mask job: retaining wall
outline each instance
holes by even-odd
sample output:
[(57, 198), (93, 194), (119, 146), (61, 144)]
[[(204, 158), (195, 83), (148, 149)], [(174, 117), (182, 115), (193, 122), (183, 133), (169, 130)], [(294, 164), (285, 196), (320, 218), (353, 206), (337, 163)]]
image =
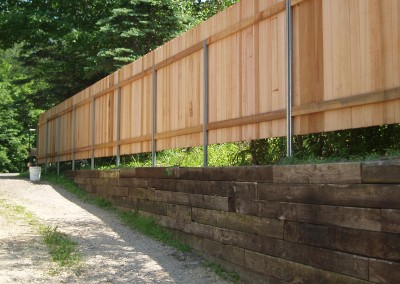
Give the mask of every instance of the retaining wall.
[(127, 210), (134, 209), (147, 216), (153, 216), (158, 223), (172, 230), (184, 242), (214, 261), (218, 261), (226, 270), (238, 272), (244, 283), (400, 283), (400, 160), (382, 162), (252, 167), (206, 168), (142, 168), (107, 171), (71, 171), (66, 174), (91, 194), (111, 200), (116, 207)]

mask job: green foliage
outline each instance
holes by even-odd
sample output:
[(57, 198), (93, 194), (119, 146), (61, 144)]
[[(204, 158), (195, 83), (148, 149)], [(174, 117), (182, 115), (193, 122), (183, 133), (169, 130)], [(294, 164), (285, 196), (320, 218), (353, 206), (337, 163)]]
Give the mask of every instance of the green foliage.
[(115, 70), (122, 65), (131, 62), (203, 20), (234, 3), (237, 0), (209, 0), (205, 1), (189, 0), (68, 0), (36, 1), (15, 0), (0, 2), (0, 48), (7, 49), (20, 45), (21, 49), (20, 60), (25, 69), (29, 69), (28, 76), (19, 82), (42, 82), (41, 87), (30, 94), (36, 105), (47, 109), (71, 96)]
[(345, 130), (297, 136), (293, 137), (293, 147), (294, 155), (291, 157), (286, 157), (286, 138), (275, 138), (263, 139), (249, 142), (245, 148), (237, 154), (237, 164), (287, 164), (311, 162), (334, 162), (350, 160), (358, 160), (399, 157), (400, 147), (400, 124)]
[[(162, 151), (156, 153), (157, 159), (157, 166), (166, 167), (174, 166), (187, 167), (203, 167), (203, 147), (188, 147), (186, 148), (170, 149)], [(245, 143), (226, 143), (222, 144), (208, 145), (208, 160), (209, 166), (215, 167), (222, 166), (233, 166), (238, 165), (237, 160), (236, 153), (245, 147)], [(151, 153), (141, 153), (143, 154), (138, 154), (123, 156), (121, 158), (121, 168), (150, 167), (152, 164)], [(96, 165), (97, 169), (103, 170), (116, 168), (114, 159), (96, 159)]]
[(73, 241), (65, 234), (59, 232), (57, 227), (49, 227), (42, 224), (34, 214), (26, 210), (26, 208), (22, 206), (9, 203), (4, 200), (0, 199), (0, 209), (3, 208), (7, 211), (4, 213), (13, 218), (25, 221), (42, 236), (51, 256), (53, 261), (58, 263), (61, 267), (65, 266), (72, 267), (80, 267), (81, 257), (77, 250), (77, 244)]
[[(23, 81), (26, 77), (26, 71), (22, 68), (21, 64), (18, 60), (20, 49), (17, 47), (6, 51), (0, 49), (0, 144), (0, 172), (21, 172), (26, 166), (28, 156), (29, 140), (29, 128), (34, 128), (36, 124), (38, 115), (44, 110), (33, 108), (33, 104), (29, 97), (30, 94), (39, 88), (40, 83), (28, 82), (16, 85), (14, 82), (18, 80)], [(32, 134), (31, 145), (35, 145), (34, 138), (36, 137)]]
[(41, 178), (42, 180), (47, 181), (53, 184), (58, 185), (62, 187), (68, 191), (72, 193), (77, 197), (82, 200), (88, 202), (96, 203), (94, 198), (91, 197), (88, 193), (77, 186), (69, 179), (63, 176), (62, 175), (58, 176), (54, 174), (48, 174), (46, 175), (42, 175)]
[(0, 28), (2, 32), (0, 36), (0, 48), (11, 48), (17, 44), (22, 45), (22, 53), (20, 58), (24, 67), (30, 69), (28, 80), (46, 82), (41, 88), (32, 94), (37, 106), (42, 105), (47, 109), (54, 104), (63, 100), (100, 78), (102, 74), (95, 78), (88, 78), (84, 71), (87, 57), (96, 53), (99, 47), (96, 41), (96, 22), (110, 13), (109, 6), (115, 1), (111, 0), (91, 0), (87, 1), (73, 0), (68, 1), (54, 0), (50, 2), (41, 0), (35, 1), (16, 0), (3, 2), (0, 17)]
[(244, 142), (241, 150), (236, 153), (235, 159), (236, 165), (259, 165), (272, 164), (276, 163), (281, 160), (285, 156), (286, 152), (286, 138), (269, 138), (265, 139), (255, 140)]
[[(294, 153), (292, 157), (286, 157), (286, 138), (279, 137), (233, 143), (218, 144), (209, 146), (209, 166), (233, 166), (256, 165), (285, 164), (338, 162), (342, 161), (357, 160), (386, 159), (400, 157), (400, 125), (385, 125), (382, 126), (313, 134), (293, 137)], [(171, 149), (157, 152), (157, 166), (168, 167), (172, 166), (189, 167), (203, 167), (203, 147), (189, 147), (178, 149)], [(146, 167), (151, 167), (151, 153), (143, 153), (121, 157), (121, 167), (125, 168)], [(99, 169), (107, 169), (116, 168), (114, 159), (97, 159), (96, 164)]]
[(43, 1), (8, 0), (0, 2), (0, 49), (0, 73), (0, 172), (10, 172), (23, 171), (28, 161), (28, 128), (35, 128), (39, 114), (76, 93), (105, 76), (119, 67), (137, 58), (236, 1), (154, 0), (65, 0)]
[[(0, 69), (0, 172), (20, 172), (24, 170), (28, 161), (28, 129), (36, 126), (38, 115), (55, 104), (62, 101), (127, 63), (155, 48), (168, 40), (238, 1), (234, 0), (79, 0), (28, 1), (23, 0), (8, 0), (0, 2), (0, 49)], [(209, 166), (244, 165), (258, 165), (313, 160), (362, 159), (363, 157), (384, 156), (389, 151), (399, 151), (399, 125), (385, 126), (307, 135), (293, 138), (295, 156), (289, 159), (285, 157), (285, 138), (273, 138), (237, 143), (209, 146)], [(161, 151), (157, 153), (158, 166), (202, 166), (202, 147)], [(123, 157), (123, 165), (129, 167), (150, 166), (149, 153)], [(109, 159), (100, 159), (100, 166), (111, 169), (116, 162)], [(87, 168), (88, 164), (82, 164), (81, 168)]]
[(95, 204), (99, 207), (105, 209), (111, 209), (112, 207), (112, 202), (103, 198), (96, 198), (95, 200)]
[(153, 218), (145, 217), (140, 215), (136, 212), (126, 211), (117, 211), (122, 221), (130, 227), (135, 229), (152, 238), (170, 246), (174, 247), (183, 252), (190, 251), (190, 247), (181, 243), (177, 239), (173, 237), (172, 233), (164, 228), (158, 225)]
[(81, 256), (77, 251), (77, 243), (73, 241), (66, 235), (60, 232), (57, 227), (45, 227), (42, 232), (43, 236), (44, 236), (44, 240), (48, 248), (53, 261), (59, 263), (60, 266), (69, 266), (69, 267), (77, 265), (80, 261)]
[(235, 272), (226, 272), (226, 271), (222, 269), (221, 265), (213, 262), (208, 262), (204, 265), (214, 271), (215, 275), (216, 274), (225, 280), (231, 281), (233, 283), (239, 283), (240, 279), (239, 275)]
[(203, 21), (232, 5), (240, 1), (238, 0), (208, 0), (206, 1), (193, 1), (192, 12), (197, 20), (199, 22)]
[(181, 243), (173, 236), (171, 232), (156, 224), (155, 219), (141, 216), (136, 212), (129, 212), (120, 210), (113, 207), (111, 202), (103, 198), (93, 197), (91, 196), (85, 191), (76, 185), (69, 179), (63, 176), (57, 176), (53, 174), (49, 175), (43, 175), (43, 179), (51, 183), (62, 187), (73, 194), (77, 197), (85, 202), (96, 205), (115, 213), (122, 221), (132, 228), (136, 229), (146, 235), (163, 243), (176, 248), (181, 251), (189, 251), (190, 249), (188, 246)]
[(190, 21), (190, 17), (186, 16), (177, 5), (178, 1), (164, 0), (116, 0), (111, 11), (111, 16), (102, 18), (97, 22), (98, 30), (97, 36), (99, 43), (100, 49), (94, 57), (90, 58), (95, 64), (91, 64), (89, 68), (94, 72), (101, 71), (107, 73), (115, 70), (116, 68), (131, 62), (159, 46), (182, 32)]
[(5, 210), (4, 214), (15, 219), (22, 220), (26, 222), (36, 230), (40, 230), (41, 226), (42, 226), (37, 219), (32, 213), (27, 211), (23, 206), (12, 204), (3, 199), (0, 199), (0, 210), (1, 208), (5, 209)]

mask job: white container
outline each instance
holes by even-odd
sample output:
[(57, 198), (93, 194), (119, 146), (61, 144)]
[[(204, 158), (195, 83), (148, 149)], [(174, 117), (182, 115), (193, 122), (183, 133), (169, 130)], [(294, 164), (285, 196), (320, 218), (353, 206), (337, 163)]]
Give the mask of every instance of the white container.
[(40, 181), (41, 171), (41, 167), (37, 166), (31, 166), (30, 168), (29, 166), (30, 180), (31, 181)]

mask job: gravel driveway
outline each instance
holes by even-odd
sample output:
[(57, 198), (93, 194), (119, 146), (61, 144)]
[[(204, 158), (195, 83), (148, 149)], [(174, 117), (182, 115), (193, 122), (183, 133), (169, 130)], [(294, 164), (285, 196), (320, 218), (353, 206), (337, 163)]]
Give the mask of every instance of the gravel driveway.
[(84, 203), (63, 189), (51, 186), (43, 182), (35, 183), (10, 175), (0, 174), (0, 200), (25, 207), (27, 211), (34, 213), (41, 223), (51, 226), (58, 226), (59, 231), (65, 233), (78, 243), (78, 247), (83, 259), (84, 264), (81, 270), (65, 270), (55, 275), (50, 273), (56, 264), (52, 263), (49, 255), (41, 237), (23, 220), (17, 220), (8, 216), (5, 208), (0, 208), (0, 283), (7, 283), (227, 283), (201, 264), (203, 260), (191, 253), (183, 254), (170, 247), (161, 244), (130, 229), (124, 225), (111, 213), (92, 205)]

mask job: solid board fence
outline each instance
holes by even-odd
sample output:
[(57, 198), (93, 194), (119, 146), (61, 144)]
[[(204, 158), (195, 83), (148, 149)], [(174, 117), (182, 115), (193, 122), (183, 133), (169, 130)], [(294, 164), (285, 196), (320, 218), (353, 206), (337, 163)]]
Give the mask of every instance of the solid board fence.
[[(243, 0), (137, 60), (113, 73), (41, 115), (39, 121), (38, 160), (40, 164), (93, 158), (106, 157), (156, 151), (167, 149), (283, 136), (287, 133), (286, 108), (287, 77), (286, 54), (286, 2), (282, 0)], [(297, 135), (386, 124), (400, 123), (400, 0), (291, 0), (292, 28), (292, 105), (293, 133)]]

